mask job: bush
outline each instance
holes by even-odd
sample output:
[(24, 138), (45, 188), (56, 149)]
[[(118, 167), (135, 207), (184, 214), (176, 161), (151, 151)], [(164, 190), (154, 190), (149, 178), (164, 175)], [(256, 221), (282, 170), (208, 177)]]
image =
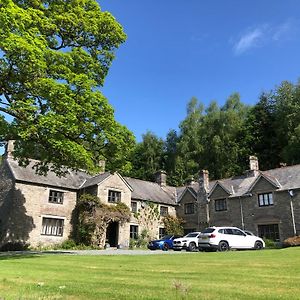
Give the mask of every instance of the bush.
[(129, 249), (140, 248), (144, 249), (148, 247), (147, 246), (149, 239), (150, 238), (147, 230), (145, 228), (138, 237), (137, 239), (130, 239), (129, 244)]
[(8, 242), (0, 247), (0, 251), (23, 251), (28, 250), (29, 246), (29, 245), (23, 242)]
[(300, 236), (293, 236), (295, 237), (286, 238), (288, 239), (284, 240), (283, 245), (285, 247), (287, 247), (300, 246)]
[(273, 249), (277, 249), (282, 247), (282, 244), (279, 242), (274, 241), (269, 239), (264, 239), (265, 245), (266, 248)]

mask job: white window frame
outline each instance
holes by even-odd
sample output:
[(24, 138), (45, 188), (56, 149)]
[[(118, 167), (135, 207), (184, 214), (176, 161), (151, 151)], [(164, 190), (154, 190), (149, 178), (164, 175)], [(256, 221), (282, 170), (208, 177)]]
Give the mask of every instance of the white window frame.
[(274, 204), (273, 193), (271, 192), (267, 193), (259, 193), (258, 196), (258, 203), (259, 207), (273, 206)]
[[(45, 236), (49, 236), (62, 237), (63, 235), (65, 223), (65, 218), (57, 216), (42, 215), (42, 222), (41, 235)], [(44, 221), (44, 220), (48, 219), (49, 224), (45, 224)], [(58, 224), (58, 222), (61, 222), (61, 224)], [(52, 220), (52, 224), (51, 222)]]
[(121, 191), (116, 190), (112, 189), (109, 189), (108, 191), (108, 195), (107, 199), (108, 203), (117, 203), (121, 202)]

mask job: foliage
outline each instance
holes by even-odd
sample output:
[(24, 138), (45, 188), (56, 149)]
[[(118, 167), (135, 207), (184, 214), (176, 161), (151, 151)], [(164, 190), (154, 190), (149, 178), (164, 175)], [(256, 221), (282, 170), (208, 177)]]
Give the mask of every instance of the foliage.
[(163, 218), (164, 227), (166, 232), (166, 234), (170, 234), (183, 235), (184, 230), (183, 229), (183, 225), (184, 221), (180, 218), (176, 218), (178, 217), (168, 215)]
[(106, 237), (106, 232), (108, 225), (112, 222), (118, 222), (122, 224), (130, 220), (131, 213), (129, 208), (126, 204), (122, 203), (118, 203), (115, 205), (109, 205), (102, 203), (98, 197), (88, 194), (82, 194), (79, 199), (76, 206), (75, 211), (73, 223), (73, 227), (74, 227), (72, 235), (77, 243), (86, 245), (90, 245), (94, 247), (104, 248)]
[(143, 229), (141, 233), (138, 235), (137, 239), (133, 239), (131, 238), (129, 242), (129, 249), (136, 249), (134, 248), (146, 249), (147, 247), (147, 245), (150, 239), (150, 236), (147, 229)]
[(138, 224), (142, 226), (140, 227), (146, 228), (148, 235), (148, 232), (153, 232), (156, 228), (157, 227), (156, 222), (160, 220), (160, 216), (159, 205), (153, 202), (149, 201), (145, 201), (142, 206), (134, 215), (134, 216), (137, 220)]
[(23, 242), (19, 241), (21, 242), (10, 242), (6, 243), (0, 247), (0, 251), (6, 252), (7, 251), (24, 251), (28, 250), (29, 246), (30, 245)]
[[(241, 102), (239, 94), (234, 93), (228, 97), (223, 106), (219, 107), (215, 100), (206, 107), (194, 97), (187, 104), (186, 118), (179, 124), (179, 133), (171, 129), (161, 147), (162, 140), (153, 134), (146, 134), (147, 138), (137, 145), (138, 155), (144, 155), (144, 159), (140, 159), (133, 162), (135, 172), (129, 175), (146, 180), (152, 180), (152, 176), (158, 169), (163, 169), (168, 173), (167, 181), (169, 185), (177, 186), (184, 185), (187, 179), (192, 177), (197, 179), (199, 171), (203, 169), (209, 170), (210, 178), (215, 179), (225, 178), (240, 174), (249, 168), (249, 156), (254, 155), (258, 157), (261, 171), (278, 167), (283, 163), (290, 165), (300, 163), (300, 104), (300, 81), (295, 84), (284, 81), (273, 90), (261, 94), (258, 101), (254, 106), (250, 107)], [(147, 159), (156, 164), (149, 164)]]
[(142, 136), (142, 142), (137, 144), (132, 154), (132, 170), (128, 173), (131, 177), (140, 178), (147, 180), (154, 180), (154, 174), (159, 170), (163, 169), (163, 148), (164, 144), (162, 139), (158, 138), (154, 133), (148, 132)]
[(25, 1), (13, 0), (2, 0), (0, 6), (0, 112), (13, 118), (12, 122), (6, 121), (2, 115), (0, 119), (0, 141), (11, 139), (16, 140), (14, 155), (24, 165), (28, 164), (28, 158), (34, 157), (40, 160), (36, 167), (40, 173), (45, 173), (50, 169), (59, 174), (64, 173), (63, 165), (76, 169), (85, 169), (91, 172), (97, 171), (98, 160), (107, 159), (110, 169), (129, 169), (128, 159), (134, 143), (133, 133), (115, 121), (113, 109), (100, 91), (113, 59), (115, 50), (125, 41), (126, 37), (121, 26), (109, 12), (102, 12), (96, 0), (72, 0), (68, 1), (44, 0)]

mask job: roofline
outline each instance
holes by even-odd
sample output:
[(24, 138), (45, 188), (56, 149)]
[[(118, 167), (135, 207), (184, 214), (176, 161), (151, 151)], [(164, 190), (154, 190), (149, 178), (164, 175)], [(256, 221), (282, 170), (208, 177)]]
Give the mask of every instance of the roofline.
[(232, 193), (226, 188), (224, 186), (218, 179), (213, 186), (210, 192), (208, 193), (208, 197), (210, 197), (210, 196), (216, 188), (218, 185), (229, 195), (230, 195), (234, 194)]
[(15, 183), (20, 183), (30, 185), (41, 186), (48, 187), (52, 187), (54, 188), (67, 190), (77, 192), (79, 191), (79, 188), (72, 188), (59, 185), (53, 185), (44, 183), (40, 183), (27, 181), (17, 179), (13, 179), (15, 180)]
[(188, 192), (196, 199), (197, 199), (197, 194), (192, 192), (193, 190), (194, 192), (194, 189), (190, 187), (186, 187), (183, 192), (182, 192), (180, 196), (177, 200), (177, 203), (180, 203), (184, 195)]
[[(280, 184), (278, 185), (274, 184), (274, 182), (268, 178), (268, 176), (260, 172), (259, 176), (257, 176), (257, 177), (252, 184), (251, 184), (246, 193), (250, 193), (254, 187), (262, 177), (266, 180), (272, 185), (278, 189), (279, 187), (280, 189)], [(279, 181), (275, 178), (277, 182)]]

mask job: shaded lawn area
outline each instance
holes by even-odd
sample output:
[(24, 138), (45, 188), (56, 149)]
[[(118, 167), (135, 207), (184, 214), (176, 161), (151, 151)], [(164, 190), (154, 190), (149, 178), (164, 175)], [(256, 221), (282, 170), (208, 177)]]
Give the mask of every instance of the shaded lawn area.
[(223, 253), (184, 253), (176, 255), (122, 256), (87, 256), (65, 255), (52, 255), (10, 256), (0, 257), (0, 299), (152, 299), (278, 299), (299, 299), (300, 265), (300, 247), (277, 250), (249, 251), (234, 251)]

